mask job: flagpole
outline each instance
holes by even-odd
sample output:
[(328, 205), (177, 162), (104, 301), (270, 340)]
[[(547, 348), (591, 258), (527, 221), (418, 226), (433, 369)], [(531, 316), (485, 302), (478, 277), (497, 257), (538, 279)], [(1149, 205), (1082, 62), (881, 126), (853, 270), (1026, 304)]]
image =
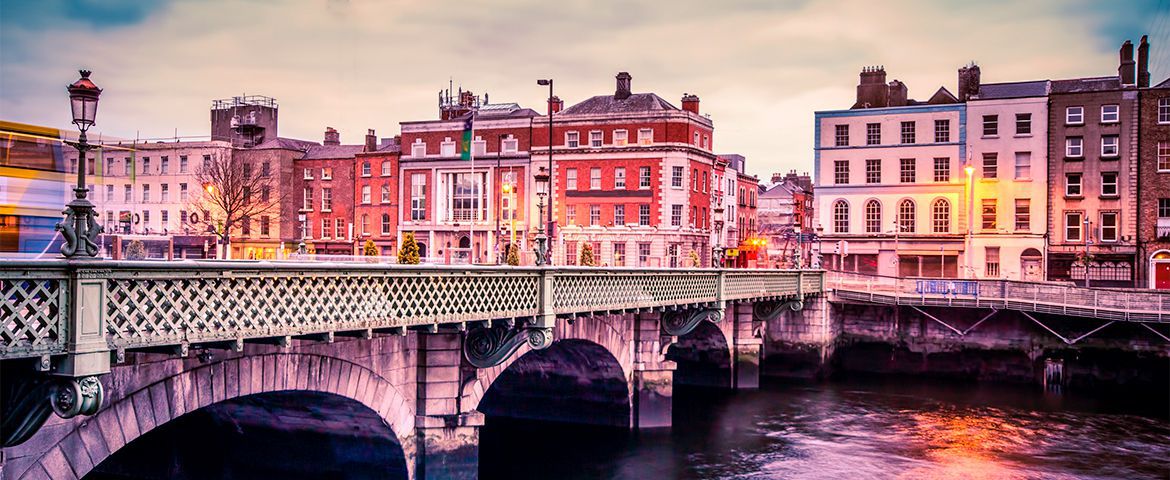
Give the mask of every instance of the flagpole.
[(475, 256), (474, 227), (480, 211), (481, 187), (476, 188), (475, 161), (474, 147), (476, 110), (472, 108), (471, 113), (471, 128), (467, 147), (470, 160), (472, 190), (476, 196), (475, 209), (469, 223), (469, 264), (475, 264)]

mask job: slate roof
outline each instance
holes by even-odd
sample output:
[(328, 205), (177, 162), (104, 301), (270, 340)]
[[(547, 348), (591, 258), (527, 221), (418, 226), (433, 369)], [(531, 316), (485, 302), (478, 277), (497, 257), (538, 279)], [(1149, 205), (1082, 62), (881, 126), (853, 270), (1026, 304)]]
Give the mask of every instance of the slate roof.
[(1170, 88), (1170, 78), (1167, 78), (1153, 87), (1151, 88)]
[(354, 158), (356, 154), (364, 151), (364, 145), (315, 145), (310, 147), (303, 158), (303, 160), (320, 159), (333, 159)]
[(601, 95), (592, 97), (567, 108), (559, 113), (563, 115), (579, 115), (657, 111), (680, 110), (654, 93), (636, 93), (623, 100), (616, 100), (613, 95)]
[(978, 94), (975, 99), (1001, 99), (1046, 96), (1048, 92), (1048, 86), (1049, 82), (1046, 80), (1039, 80), (1037, 81), (1031, 81), (1000, 83), (984, 84), (980, 85)]
[(944, 86), (939, 88), (930, 98), (925, 104), (943, 104), (958, 103), (958, 98), (954, 95)]
[(1054, 80), (1051, 84), (1051, 93), (1055, 94), (1062, 93), (1077, 93), (1101, 91), (1116, 90), (1120, 89), (1120, 79), (1116, 76), (1109, 76), (1105, 77), (1092, 77), (1063, 80)]
[[(487, 104), (479, 107), (476, 113), (477, 118), (481, 118), (485, 119), (492, 118), (521, 118), (538, 116), (541, 114), (532, 109), (521, 107), (516, 103), (505, 103), (501, 104)], [(468, 112), (452, 120), (463, 120), (470, 116), (472, 112)]]
[(280, 149), (304, 151), (313, 146), (318, 146), (319, 144), (315, 142), (303, 140), (282, 137), (278, 137), (264, 142), (252, 148), (257, 149)]

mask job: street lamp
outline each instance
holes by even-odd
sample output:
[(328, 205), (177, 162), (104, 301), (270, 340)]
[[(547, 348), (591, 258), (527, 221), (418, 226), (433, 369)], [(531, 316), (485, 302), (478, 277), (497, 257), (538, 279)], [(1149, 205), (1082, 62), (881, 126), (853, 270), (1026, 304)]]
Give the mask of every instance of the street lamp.
[[(548, 174), (551, 175), (553, 171), (553, 99), (554, 95), (553, 84), (553, 79), (538, 79), (537, 84), (541, 86), (548, 86), (549, 90), (547, 106), (548, 120)], [(551, 189), (545, 190), (549, 197), (549, 209), (547, 217), (548, 229), (548, 235), (555, 235), (554, 229), (553, 210), (552, 206), (554, 200)]]
[(968, 163), (964, 170), (967, 175), (968, 202), (967, 229), (965, 237), (964, 254), (966, 261), (966, 267), (968, 278), (974, 278), (974, 268), (972, 260), (973, 256), (971, 250), (973, 223), (973, 211), (974, 193), (973, 174), (975, 170), (972, 164)]
[(1084, 251), (1082, 262), (1085, 268), (1085, 288), (1091, 288), (1090, 281), (1089, 250), (1091, 221), (1086, 217), (1083, 221)]
[(542, 166), (534, 176), (537, 187), (538, 205), (537, 228), (538, 226), (537, 234), (535, 238), (536, 244), (536, 265), (541, 266), (552, 263), (549, 260), (548, 241), (542, 221), (544, 205), (544, 199), (547, 194), (549, 178), (548, 172)]
[(87, 141), (86, 133), (89, 127), (94, 126), (99, 97), (102, 91), (89, 78), (91, 71), (81, 70), (79, 79), (67, 87), (70, 96), (73, 122), (78, 128), (80, 132), (77, 142), (65, 142), (78, 150), (79, 158), (77, 165), (77, 184), (74, 189), (75, 197), (64, 209), (65, 218), (63, 222), (56, 224), (56, 228), (66, 240), (60, 250), (65, 258), (93, 258), (98, 253), (97, 237), (102, 231), (95, 218), (94, 206), (87, 198), (88, 191), (85, 180), (86, 170), (86, 153), (90, 146)]

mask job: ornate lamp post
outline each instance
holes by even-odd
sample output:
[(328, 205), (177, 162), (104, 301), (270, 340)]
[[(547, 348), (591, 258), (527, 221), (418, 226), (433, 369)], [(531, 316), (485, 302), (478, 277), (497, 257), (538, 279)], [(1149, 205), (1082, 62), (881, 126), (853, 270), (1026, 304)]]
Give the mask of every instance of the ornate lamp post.
[(724, 251), (722, 241), (722, 237), (724, 222), (723, 217), (724, 209), (721, 202), (713, 209), (714, 226), (716, 231), (716, 238), (715, 245), (712, 249), (712, 267), (719, 268), (724, 267), (723, 256)]
[(89, 78), (91, 71), (81, 70), (79, 79), (67, 87), (70, 96), (73, 121), (80, 131), (78, 142), (65, 142), (78, 150), (77, 184), (74, 189), (75, 197), (66, 207), (64, 211), (65, 218), (63, 222), (56, 224), (56, 229), (61, 232), (65, 240), (60, 251), (67, 259), (95, 257), (98, 251), (97, 236), (103, 231), (95, 218), (94, 206), (87, 198), (88, 189), (86, 185), (86, 153), (90, 148), (86, 134), (88, 128), (94, 125), (99, 98), (102, 91)]
[(538, 207), (537, 225), (538, 229), (535, 239), (536, 243), (536, 265), (541, 266), (552, 263), (548, 261), (548, 238), (545, 233), (543, 222), (544, 198), (547, 194), (549, 179), (549, 175), (543, 166), (534, 176), (537, 185)]
[[(548, 175), (552, 175), (553, 167), (553, 99), (554, 95), (553, 86), (553, 79), (538, 79), (537, 84), (541, 86), (548, 86), (549, 90), (547, 111), (548, 115)], [(552, 191), (546, 188), (545, 192), (549, 197), (549, 209), (547, 219), (548, 235), (555, 235), (554, 229), (555, 225), (553, 217), (552, 204), (554, 200), (552, 196)], [(551, 263), (551, 259), (545, 259), (550, 261), (547, 263)]]

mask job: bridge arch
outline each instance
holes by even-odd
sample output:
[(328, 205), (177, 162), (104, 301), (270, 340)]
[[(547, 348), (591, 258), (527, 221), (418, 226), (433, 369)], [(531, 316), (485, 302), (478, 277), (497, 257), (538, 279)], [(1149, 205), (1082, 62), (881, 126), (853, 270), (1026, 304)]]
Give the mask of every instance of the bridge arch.
[(412, 402), (393, 384), (372, 370), (344, 359), (312, 354), (288, 352), (234, 357), (184, 370), (122, 396), (85, 421), (71, 423), (71, 430), (45, 452), (31, 468), (42, 468), (53, 478), (52, 472), (68, 471), (79, 479), (131, 442), (185, 415), (222, 402), (261, 394), (298, 391), (334, 395), (360, 404), (375, 413), (391, 431), (402, 449), (408, 476), (413, 475), (413, 459), (414, 410)]
[(674, 384), (707, 387), (730, 388), (732, 384), (732, 372), (734, 360), (732, 330), (734, 326), (734, 318), (724, 318), (719, 323), (703, 320), (689, 333), (680, 337), (666, 349), (666, 359), (675, 362), (677, 366), (673, 378)]

